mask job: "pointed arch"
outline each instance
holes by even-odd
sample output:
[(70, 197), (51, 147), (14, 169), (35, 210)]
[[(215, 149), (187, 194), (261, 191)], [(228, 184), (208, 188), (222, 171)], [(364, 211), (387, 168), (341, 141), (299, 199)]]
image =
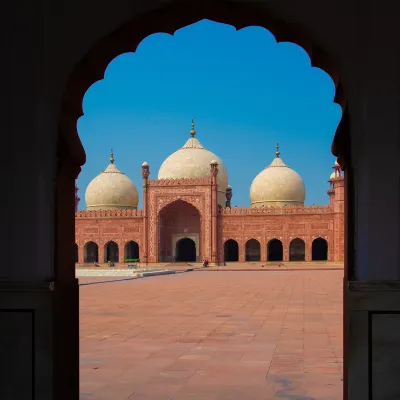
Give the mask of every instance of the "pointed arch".
[(84, 262), (87, 263), (97, 262), (99, 261), (98, 257), (99, 253), (98, 248), (98, 244), (92, 241), (88, 241), (84, 246)]
[(104, 262), (119, 262), (119, 248), (118, 244), (114, 241), (109, 241), (109, 242), (105, 244), (104, 251)]
[(131, 260), (137, 260), (140, 258), (139, 245), (138, 243), (132, 240), (125, 244), (124, 253), (124, 261)]
[(314, 239), (312, 243), (312, 260), (315, 261), (327, 261), (328, 259), (328, 242), (323, 238), (319, 237), (319, 238)]
[(255, 239), (251, 239), (246, 242), (245, 249), (245, 260), (248, 261), (256, 262), (261, 260), (261, 249), (260, 242)]
[(269, 241), (267, 245), (267, 260), (270, 261), (283, 261), (283, 246), (282, 242), (278, 239), (274, 238)]
[(224, 261), (227, 262), (237, 262), (239, 259), (239, 246), (236, 240), (230, 239), (229, 239), (225, 241), (224, 246)]
[(290, 242), (289, 253), (289, 261), (305, 261), (305, 241), (299, 238), (295, 238)]

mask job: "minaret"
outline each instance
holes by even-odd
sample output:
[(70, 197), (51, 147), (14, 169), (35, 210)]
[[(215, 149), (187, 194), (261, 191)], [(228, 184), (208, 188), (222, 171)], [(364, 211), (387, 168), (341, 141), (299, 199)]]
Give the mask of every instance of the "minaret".
[(143, 237), (144, 241), (143, 246), (143, 252), (142, 261), (146, 266), (149, 261), (149, 218), (148, 220), (149, 212), (149, 195), (148, 191), (149, 183), (148, 179), (150, 174), (150, 168), (149, 164), (145, 161), (142, 165), (143, 190), (143, 222), (144, 220), (143, 229), (144, 227), (143, 233)]
[(342, 261), (344, 252), (344, 177), (340, 166), (337, 161), (333, 167), (334, 171), (331, 176), (329, 181), (330, 183), (330, 188), (327, 193), (330, 197), (330, 205), (333, 206), (334, 220), (333, 245), (333, 252), (329, 251), (328, 259), (332, 259), (334, 261)]
[(226, 207), (231, 207), (232, 191), (232, 187), (228, 185), (227, 189), (226, 190)]
[(75, 181), (75, 214), (78, 210), (78, 206), (80, 199), (78, 196), (78, 192), (79, 188), (77, 186)]

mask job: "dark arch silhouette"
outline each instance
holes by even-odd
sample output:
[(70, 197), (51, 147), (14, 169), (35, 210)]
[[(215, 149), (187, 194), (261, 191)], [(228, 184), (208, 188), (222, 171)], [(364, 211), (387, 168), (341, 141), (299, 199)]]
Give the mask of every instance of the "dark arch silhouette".
[(328, 244), (326, 240), (322, 238), (316, 238), (312, 243), (312, 260), (315, 261), (327, 261), (328, 257)]
[(267, 247), (267, 260), (270, 261), (283, 261), (283, 246), (282, 242), (278, 239), (273, 239), (268, 242)]
[(255, 239), (251, 239), (246, 242), (245, 249), (245, 257), (246, 261), (260, 261), (261, 257), (260, 247), (260, 243)]
[(84, 247), (84, 261), (85, 263), (94, 262), (98, 263), (98, 245), (94, 242), (87, 242)]
[(224, 244), (224, 261), (227, 262), (237, 262), (239, 259), (239, 248), (238, 244), (235, 240), (231, 239), (228, 239)]
[(194, 241), (192, 239), (188, 238), (183, 238), (179, 240), (178, 240), (176, 244), (176, 261), (181, 262), (195, 262), (196, 260), (196, 245)]
[(305, 243), (302, 239), (298, 238), (296, 238), (291, 241), (289, 249), (289, 260), (292, 261), (305, 261)]
[(117, 243), (113, 241), (109, 241), (105, 246), (105, 262), (119, 262), (119, 248)]
[(75, 263), (78, 263), (79, 259), (79, 257), (78, 246), (76, 242), (75, 245)]
[(126, 242), (124, 254), (125, 258), (126, 259), (139, 259), (139, 246), (137, 242), (133, 241)]

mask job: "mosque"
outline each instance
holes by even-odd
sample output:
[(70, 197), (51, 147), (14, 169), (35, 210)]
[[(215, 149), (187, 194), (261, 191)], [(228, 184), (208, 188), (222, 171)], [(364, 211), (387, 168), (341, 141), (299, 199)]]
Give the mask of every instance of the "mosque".
[(253, 179), (250, 189), (251, 207), (231, 207), (232, 189), (228, 183), (228, 173), (223, 163), (215, 154), (203, 147), (197, 138), (193, 120), (190, 137), (182, 147), (168, 157), (161, 165), (157, 179), (150, 180), (150, 166), (146, 161), (142, 165), (143, 189), (143, 209), (138, 209), (139, 194), (135, 184), (115, 165), (112, 151), (108, 167), (91, 181), (85, 193), (86, 210), (78, 211), (79, 200), (76, 187), (76, 213), (75, 224), (76, 236), (75, 257), (77, 263), (127, 262), (138, 259), (145, 264), (184, 262), (200, 262), (205, 258), (213, 265), (235, 262), (342, 261), (344, 257), (344, 174), (337, 161), (330, 176), (328, 194), (330, 201), (328, 205), (305, 206), (305, 185), (299, 174), (285, 164), (280, 156), (278, 143), (273, 161)]

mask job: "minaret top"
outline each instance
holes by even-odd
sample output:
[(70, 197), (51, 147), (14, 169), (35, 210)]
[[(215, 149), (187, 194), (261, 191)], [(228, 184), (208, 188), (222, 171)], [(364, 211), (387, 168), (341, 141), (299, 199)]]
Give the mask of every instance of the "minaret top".
[(110, 159), (110, 163), (113, 164), (114, 162), (114, 156), (113, 149), (111, 149)]
[(194, 117), (192, 117), (192, 121), (190, 133), (192, 137), (194, 137), (196, 133), (195, 129), (194, 128), (195, 124), (194, 123)]
[(280, 154), (279, 149), (279, 144), (277, 141), (276, 146), (276, 153), (275, 151), (276, 158), (279, 158)]

